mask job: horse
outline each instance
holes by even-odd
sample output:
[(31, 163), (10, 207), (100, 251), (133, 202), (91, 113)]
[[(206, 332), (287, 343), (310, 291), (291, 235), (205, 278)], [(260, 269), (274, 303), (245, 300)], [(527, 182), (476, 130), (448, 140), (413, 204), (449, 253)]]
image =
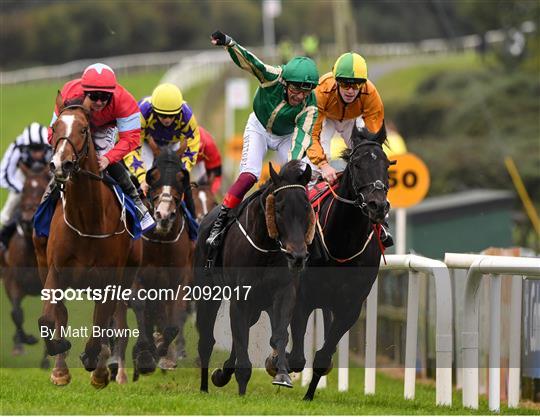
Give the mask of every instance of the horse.
[[(134, 380), (138, 379), (140, 373), (150, 373), (156, 369), (156, 359), (160, 358), (158, 365), (161, 369), (170, 369), (176, 367), (177, 358), (173, 349), (171, 355), (168, 355), (169, 346), (179, 332), (179, 323), (186, 314), (187, 306), (182, 289), (191, 282), (193, 249), (193, 245), (189, 238), (187, 221), (181, 205), (184, 193), (183, 179), (186, 174), (182, 168), (181, 159), (175, 152), (169, 149), (163, 149), (154, 161), (154, 166), (147, 172), (147, 181), (149, 185), (149, 199), (157, 224), (155, 229), (143, 236), (143, 259), (136, 280), (136, 285), (140, 289), (161, 291), (161, 295), (168, 291), (169, 296), (165, 295), (165, 299), (149, 300), (138, 299), (131, 303), (135, 312), (140, 331), (138, 340), (133, 349), (134, 373)], [(154, 346), (154, 326), (160, 332)], [(172, 297), (173, 294), (180, 294), (180, 297)], [(183, 342), (183, 335), (178, 336)]]
[[(195, 280), (194, 292), (198, 287), (203, 295), (208, 293), (208, 289), (229, 288), (234, 296), (230, 297), (230, 317), (233, 342), (230, 356), (221, 368), (212, 373), (212, 382), (219, 387), (226, 385), (235, 373), (240, 395), (244, 395), (251, 375), (252, 367), (248, 354), (249, 329), (258, 319), (264, 309), (269, 315), (272, 327), (271, 347), (277, 351), (278, 369), (272, 383), (279, 386), (292, 387), (292, 383), (287, 371), (285, 348), (288, 341), (287, 329), (293, 309), (300, 274), (304, 267), (308, 254), (307, 248), (314, 235), (314, 213), (307, 199), (306, 186), (311, 176), (311, 168), (302, 169), (302, 162), (290, 161), (277, 174), (270, 163), (270, 180), (240, 206), (215, 258), (215, 264), (211, 269), (205, 268), (207, 258), (206, 241), (218, 210), (214, 210), (203, 219), (196, 247), (194, 264)], [(215, 341), (213, 334), (217, 313), (221, 303), (221, 296), (216, 292), (208, 297), (202, 297), (197, 302), (196, 326), (199, 333), (198, 351), (201, 369), (200, 391), (208, 393), (208, 365)]]
[(218, 205), (215, 195), (211, 192), (211, 187), (209, 184), (191, 183), (192, 190), (196, 213), (196, 220), (200, 223), (204, 217)]
[[(390, 207), (387, 200), (388, 184), (388, 168), (393, 162), (389, 161), (382, 148), (386, 135), (384, 123), (378, 133), (373, 133), (364, 128), (360, 130), (354, 125), (351, 140), (353, 146), (343, 156), (347, 164), (337, 188), (321, 203), (317, 218), (317, 236), (310, 248), (311, 257), (300, 285), (295, 308), (291, 322), (292, 348), (289, 357), (290, 372), (301, 372), (305, 366), (304, 347), (304, 336), (308, 319), (314, 309), (321, 308), (331, 320), (330, 328), (325, 328), (325, 339), (322, 348), (316, 352), (313, 364), (313, 377), (303, 400), (312, 400), (320, 377), (330, 372), (332, 365), (331, 359), (341, 338), (354, 324), (377, 276), (383, 247), (380, 241), (380, 226), (384, 221)], [(320, 256), (314, 256), (316, 243), (319, 247)]]
[[(17, 232), (10, 241), (5, 257), (6, 270), (5, 268), (4, 283), (6, 293), (12, 305), (11, 316), (17, 330), (13, 338), (14, 344), (13, 355), (20, 355), (24, 353), (24, 344), (31, 345), (38, 343), (38, 339), (24, 331), (23, 327), (24, 315), (21, 305), (23, 298), (27, 295), (35, 296), (40, 294), (42, 287), (38, 271), (32, 238), (33, 227), (32, 222), (33, 218), (50, 178), (50, 172), (46, 166), (39, 170), (34, 170), (21, 163), (20, 168), (25, 176), (20, 205), (21, 211), (17, 226)], [(45, 352), (40, 366), (45, 369), (49, 367), (49, 362)]]
[[(105, 182), (99, 170), (95, 147), (90, 132), (90, 101), (88, 97), (65, 104), (58, 92), (56, 103), (59, 114), (52, 127), (52, 143), (54, 153), (50, 165), (56, 185), (60, 190), (60, 201), (55, 206), (48, 239), (34, 233), (33, 237), (43, 288), (50, 293), (55, 290), (91, 288), (92, 294), (101, 293), (95, 300), (92, 331), (80, 358), (86, 370), (91, 372), (91, 384), (97, 388), (103, 388), (108, 384), (110, 377), (107, 361), (111, 354), (108, 337), (103, 336), (111, 328), (115, 311), (120, 315), (125, 314), (125, 303), (117, 302), (108, 292), (113, 288), (130, 288), (133, 278), (124, 272), (126, 267), (134, 267), (139, 265), (142, 245), (140, 240), (132, 240), (126, 223), (125, 212), (117, 201), (113, 191)], [(57, 385), (66, 385), (72, 380), (64, 357), (72, 345), (66, 338), (68, 312), (63, 300), (53, 303), (50, 297), (45, 297), (41, 316), (38, 321), (46, 346), (48, 354), (56, 358), (50, 381)], [(124, 360), (118, 363), (116, 382), (127, 382)], [(117, 316), (115, 321), (124, 327), (121, 339), (127, 338), (128, 331), (125, 318), (120, 321)], [(119, 340), (120, 344), (125, 344), (127, 340)]]

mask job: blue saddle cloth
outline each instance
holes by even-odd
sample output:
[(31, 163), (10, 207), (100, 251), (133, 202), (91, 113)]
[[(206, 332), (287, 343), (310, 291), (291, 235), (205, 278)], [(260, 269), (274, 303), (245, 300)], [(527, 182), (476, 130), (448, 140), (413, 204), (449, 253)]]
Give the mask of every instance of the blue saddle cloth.
[[(50, 226), (59, 196), (59, 192), (55, 191), (50, 195), (48, 199), (41, 203), (36, 212), (33, 220), (34, 226), (37, 236), (44, 237), (48, 237), (50, 232)], [(133, 237), (133, 239), (139, 239), (142, 234), (142, 229), (136, 213), (137, 213), (136, 206), (129, 196), (123, 193), (122, 189), (118, 184), (110, 182), (117, 198), (121, 206), (125, 207), (127, 224), (130, 226), (130, 233)]]

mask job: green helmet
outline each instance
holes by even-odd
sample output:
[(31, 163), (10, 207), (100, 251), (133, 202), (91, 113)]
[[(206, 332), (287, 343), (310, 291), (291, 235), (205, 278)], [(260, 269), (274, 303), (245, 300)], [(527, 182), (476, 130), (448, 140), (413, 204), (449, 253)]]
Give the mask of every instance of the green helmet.
[(334, 64), (333, 73), (336, 80), (340, 80), (354, 82), (361, 82), (366, 81), (368, 75), (367, 72), (367, 65), (365, 59), (359, 54), (351, 52), (348, 52), (341, 55)]
[(293, 57), (288, 63), (283, 66), (282, 78), (287, 82), (302, 84), (305, 84), (313, 88), (317, 86), (319, 79), (319, 74), (315, 62), (311, 59), (307, 57)]

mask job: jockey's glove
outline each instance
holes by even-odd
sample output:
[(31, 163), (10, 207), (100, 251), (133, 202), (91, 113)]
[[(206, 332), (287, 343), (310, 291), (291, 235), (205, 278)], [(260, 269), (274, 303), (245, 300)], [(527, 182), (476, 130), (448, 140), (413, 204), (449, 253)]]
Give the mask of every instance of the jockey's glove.
[(213, 33), (212, 32), (211, 38), (216, 41), (215, 45), (222, 46), (229, 46), (233, 43), (233, 39), (229, 36), (218, 30)]

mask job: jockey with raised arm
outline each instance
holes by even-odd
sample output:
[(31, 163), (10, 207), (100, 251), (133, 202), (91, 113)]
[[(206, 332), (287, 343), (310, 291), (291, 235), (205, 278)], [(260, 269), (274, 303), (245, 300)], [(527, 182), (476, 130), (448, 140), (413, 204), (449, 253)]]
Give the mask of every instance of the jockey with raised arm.
[(301, 159), (310, 145), (313, 126), (317, 117), (317, 105), (315, 95), (312, 90), (317, 86), (319, 74), (315, 62), (308, 57), (295, 57), (283, 66), (271, 66), (264, 63), (224, 33), (217, 31), (210, 36), (213, 45), (224, 46), (236, 65), (254, 75), (260, 83), (253, 101), (253, 111), (250, 115), (244, 133), (244, 139), (239, 177), (227, 192), (217, 218), (214, 223), (206, 243), (213, 248), (220, 246), (223, 230), (229, 210), (237, 206), (246, 194), (257, 181), (261, 173), (264, 156), (269, 148), (277, 152), (280, 165), (292, 159)]
[(48, 133), (47, 127), (34, 122), (27, 126), (8, 148), (2, 159), (0, 166), (0, 187), (8, 190), (8, 196), (0, 214), (0, 221), (1, 225), (0, 234), (0, 251), (7, 249), (9, 241), (16, 229), (17, 216), (19, 209), (25, 177), (24, 173), (20, 168), (21, 163), (36, 172), (47, 166), (52, 156), (52, 150), (47, 140)]
[[(136, 188), (132, 183), (128, 172), (121, 162), (123, 157), (138, 147), (140, 143), (140, 114), (137, 103), (131, 94), (122, 86), (118, 84), (113, 70), (108, 65), (97, 63), (87, 67), (80, 78), (67, 82), (60, 91), (63, 102), (89, 97), (91, 104), (91, 133), (98, 159), (98, 163), (100, 171), (106, 170), (116, 180), (124, 192), (132, 199), (136, 205), (143, 232), (155, 226), (155, 222), (148, 210), (142, 202)], [(51, 125), (58, 119), (58, 108), (55, 108)], [(44, 195), (45, 200), (50, 193), (49, 188)], [(52, 137), (52, 131), (49, 138), (49, 141)], [(118, 132), (118, 141), (115, 140)]]
[[(332, 185), (337, 179), (337, 171), (329, 164), (331, 139), (337, 133), (342, 137), (348, 147), (352, 146), (351, 138), (352, 130), (357, 118), (362, 118), (364, 124), (370, 131), (375, 132), (379, 131), (384, 121), (384, 107), (380, 96), (374, 84), (368, 80), (367, 64), (364, 58), (355, 52), (348, 52), (341, 55), (334, 64), (332, 71), (322, 76), (315, 91), (319, 115), (313, 130), (313, 143), (307, 151), (306, 161), (310, 163), (313, 173), (313, 177), (321, 176)], [(383, 243), (388, 247), (393, 244), (391, 235), (383, 228), (384, 232)]]
[(142, 147), (128, 154), (124, 159), (126, 165), (131, 172), (139, 181), (142, 191), (146, 194), (149, 189), (145, 179), (147, 170), (153, 166), (154, 158), (159, 154), (161, 149), (168, 147), (179, 153), (184, 173), (184, 197), (187, 208), (192, 216), (196, 216), (190, 184), (190, 172), (196, 162), (200, 144), (200, 133), (198, 124), (192, 110), (184, 100), (180, 90), (175, 84), (165, 83), (156, 87), (151, 96), (141, 99), (138, 104), (141, 112), (141, 130), (140, 134)]

